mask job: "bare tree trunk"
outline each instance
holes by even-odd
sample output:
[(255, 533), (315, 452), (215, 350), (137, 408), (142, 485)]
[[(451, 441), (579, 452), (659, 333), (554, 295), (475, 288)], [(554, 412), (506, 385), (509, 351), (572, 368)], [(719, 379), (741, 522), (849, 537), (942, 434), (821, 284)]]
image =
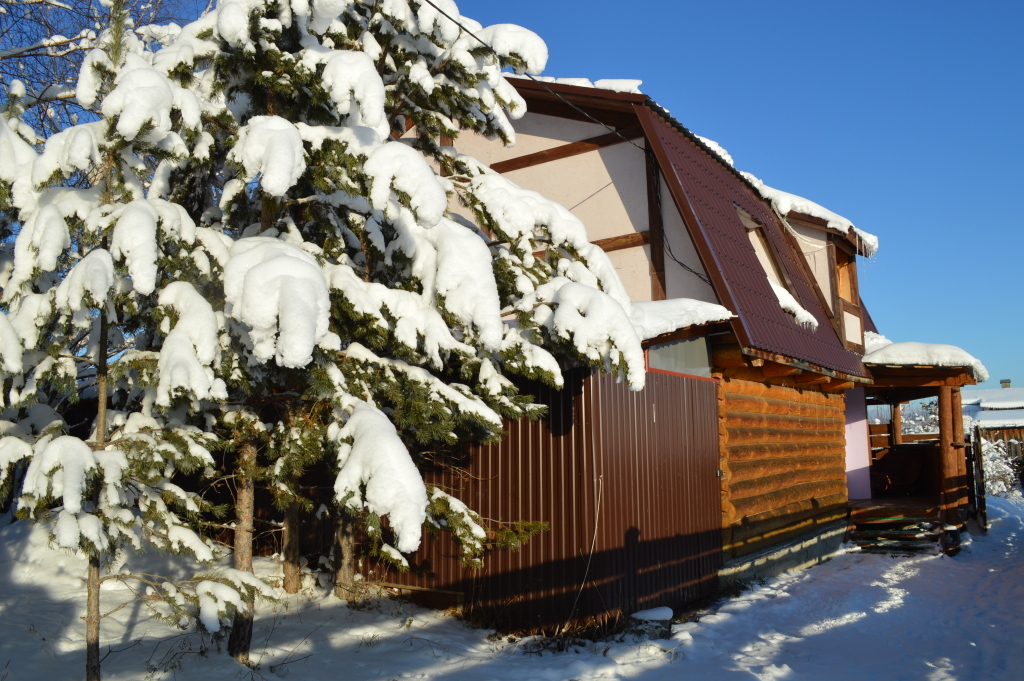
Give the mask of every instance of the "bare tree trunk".
[(334, 595), (339, 598), (350, 599), (354, 596), (355, 572), (355, 544), (352, 520), (342, 512), (336, 520), (335, 531), (335, 576)]
[(100, 559), (96, 556), (90, 556), (88, 565), (87, 582), (87, 603), (85, 620), (86, 624), (87, 657), (86, 664), (86, 681), (101, 681), (101, 670), (99, 650), (100, 616), (99, 599), (100, 577)]
[(301, 576), (300, 523), (300, 507), (298, 502), (292, 501), (286, 511), (283, 528), (283, 588), (288, 593), (293, 594), (299, 591), (301, 584)]
[[(253, 572), (253, 542), (255, 499), (255, 481), (252, 474), (255, 466), (256, 450), (254, 445), (243, 445), (238, 453), (236, 487), (234, 546), (234, 567), (238, 570)], [(249, 665), (249, 654), (252, 638), (254, 601), (246, 599), (246, 610), (236, 610), (228, 643), (229, 653), (240, 663)]]

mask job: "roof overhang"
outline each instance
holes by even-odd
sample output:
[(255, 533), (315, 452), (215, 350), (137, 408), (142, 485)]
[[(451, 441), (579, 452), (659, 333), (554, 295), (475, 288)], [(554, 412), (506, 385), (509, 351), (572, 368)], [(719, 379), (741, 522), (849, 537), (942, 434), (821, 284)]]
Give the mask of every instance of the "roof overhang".
[(921, 366), (917, 365), (883, 365), (866, 363), (875, 383), (867, 388), (867, 398), (875, 403), (894, 404), (936, 396), (941, 387), (959, 387), (977, 384), (970, 367)]
[(839, 230), (828, 226), (828, 222), (822, 218), (794, 211), (791, 211), (785, 215), (787, 218), (810, 224), (831, 234), (835, 235), (839, 238), (845, 241), (860, 255), (864, 257), (870, 257), (871, 253), (867, 252), (864, 241), (858, 238), (852, 229), (846, 233)]

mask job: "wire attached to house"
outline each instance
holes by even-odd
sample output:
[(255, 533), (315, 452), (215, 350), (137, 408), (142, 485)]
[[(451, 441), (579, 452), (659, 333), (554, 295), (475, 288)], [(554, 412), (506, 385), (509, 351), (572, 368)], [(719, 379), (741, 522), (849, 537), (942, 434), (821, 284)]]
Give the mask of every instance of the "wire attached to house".
[(603, 495), (603, 474), (598, 477), (598, 490), (595, 513), (594, 524), (594, 532), (592, 542), (584, 575), (580, 587), (566, 621), (562, 627), (562, 631), (566, 630), (571, 619), (574, 613), (580, 597), (585, 587), (587, 579), (596, 547), (596, 540), (598, 535), (601, 507)]
[[(671, 244), (668, 239), (667, 232), (662, 228), (662, 238), (665, 250), (670, 259), (675, 262), (684, 269), (697, 277), (706, 284), (713, 287), (711, 282), (707, 275), (696, 270), (688, 266), (675, 256), (672, 250)], [(663, 214), (660, 177), (655, 170), (655, 184), (654, 188), (657, 208), (658, 208), (659, 214)], [(654, 163), (654, 167), (657, 168), (656, 158), (650, 161)]]
[(570, 212), (595, 196), (605, 189), (612, 185), (615, 181), (611, 181), (597, 190), (568, 209)]
[[(591, 121), (605, 128), (618, 136), (624, 141), (644, 152), (645, 148), (638, 145), (619, 131), (596, 118), (581, 108), (571, 103), (564, 97), (530, 74), (524, 71), (524, 75), (556, 97), (562, 102)], [(500, 60), (500, 55), (488, 44), (430, 0), (423, 0), (467, 34), (476, 40), (494, 56)]]

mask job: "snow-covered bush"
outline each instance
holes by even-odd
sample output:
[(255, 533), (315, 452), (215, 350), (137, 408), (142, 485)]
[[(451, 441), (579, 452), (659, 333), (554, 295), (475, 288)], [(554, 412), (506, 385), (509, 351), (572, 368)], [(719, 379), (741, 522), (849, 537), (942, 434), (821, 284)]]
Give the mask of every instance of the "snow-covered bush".
[(1024, 459), (1021, 455), (1022, 443), (1015, 440), (1003, 440), (991, 442), (982, 438), (982, 444), (986, 489), (987, 494), (1001, 496), (1006, 496), (1015, 490), (1020, 490), (1024, 466)]

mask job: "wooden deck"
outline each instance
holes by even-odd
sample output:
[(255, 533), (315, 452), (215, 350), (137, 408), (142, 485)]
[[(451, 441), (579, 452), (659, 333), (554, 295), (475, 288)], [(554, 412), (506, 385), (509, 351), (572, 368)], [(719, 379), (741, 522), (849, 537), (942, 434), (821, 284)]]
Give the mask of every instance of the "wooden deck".
[(885, 553), (930, 552), (941, 549), (944, 545), (944, 526), (939, 497), (903, 498), (853, 500), (849, 502), (850, 512), (847, 538), (858, 544), (864, 551)]

